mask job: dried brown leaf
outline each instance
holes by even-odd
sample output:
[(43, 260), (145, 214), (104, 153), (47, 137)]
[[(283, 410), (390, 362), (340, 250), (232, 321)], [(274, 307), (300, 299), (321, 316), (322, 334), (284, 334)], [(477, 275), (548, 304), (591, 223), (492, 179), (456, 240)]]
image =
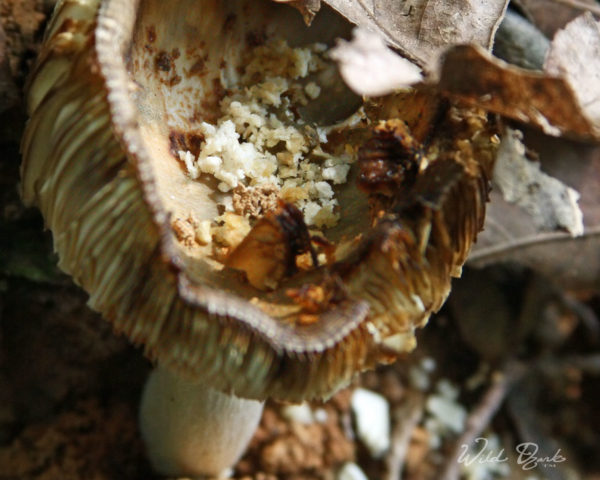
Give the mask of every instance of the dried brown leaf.
[(506, 201), (517, 205), (530, 214), (532, 223), (541, 231), (546, 230), (565, 229), (573, 236), (579, 236), (583, 234), (583, 215), (577, 203), (579, 196), (578, 192), (540, 170), (540, 164), (529, 160), (526, 155), (526, 150), (521, 140), (523, 135), (520, 131), (507, 128), (504, 133), (498, 152), (494, 169), (494, 183), (499, 189)]
[(451, 96), (471, 104), (513, 119), (539, 127), (547, 134), (556, 136), (568, 135), (585, 139), (600, 140), (600, 122), (588, 117), (586, 110), (579, 104), (579, 96), (567, 80), (519, 68), (493, 57), (481, 47), (466, 45), (452, 47), (445, 55), (441, 69), (440, 88)]
[(544, 69), (548, 74), (564, 78), (571, 86), (584, 113), (594, 124), (597, 129), (600, 125), (600, 25), (589, 12), (572, 21), (555, 35), (546, 58)]
[(518, 207), (505, 201), (498, 189), (493, 189), (487, 210), (485, 226), (472, 250), (467, 264), (479, 267), (501, 262), (515, 262), (531, 268), (564, 286), (575, 288), (596, 288), (600, 283), (600, 149), (557, 138), (549, 137), (534, 131), (528, 131), (525, 137), (525, 144), (539, 154), (543, 170), (580, 192), (579, 206), (583, 212), (584, 232), (582, 236), (574, 238), (567, 232), (539, 232), (528, 214)]
[(477, 44), (487, 49), (491, 48), (495, 32), (504, 14), (508, 0), (482, 0), (475, 2), (464, 0), (418, 0), (410, 1), (384, 0), (324, 0), (331, 6), (355, 24), (378, 32), (383, 35), (388, 43), (424, 67), (433, 67), (442, 51), (452, 44), (467, 43)]
[[(561, 2), (545, 0), (513, 0), (530, 20), (543, 32), (551, 39), (556, 32), (582, 13), (582, 9)], [(596, 0), (579, 0), (577, 4), (587, 5), (592, 8), (599, 6)]]
[(341, 75), (348, 86), (357, 94), (368, 96), (382, 96), (407, 87), (422, 80), (420, 68), (408, 60), (398, 55), (386, 46), (384, 39), (377, 33), (359, 27), (354, 30), (352, 42), (348, 42), (340, 39), (337, 45), (331, 52), (331, 57), (338, 62)]
[(282, 3), (287, 3), (299, 10), (302, 15), (304, 20), (307, 25), (310, 25), (313, 19), (317, 13), (320, 9), (321, 5), (321, 0), (274, 0), (275, 2)]

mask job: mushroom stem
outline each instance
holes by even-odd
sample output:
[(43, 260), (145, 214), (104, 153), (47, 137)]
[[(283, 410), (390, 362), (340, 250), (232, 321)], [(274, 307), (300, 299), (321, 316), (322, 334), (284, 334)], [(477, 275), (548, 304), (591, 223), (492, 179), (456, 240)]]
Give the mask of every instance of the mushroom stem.
[(140, 412), (140, 426), (150, 462), (157, 472), (169, 476), (204, 477), (225, 477), (230, 473), (230, 469), (242, 455), (259, 423), (264, 403), (259, 401), (243, 399), (222, 393), (203, 384), (190, 382), (160, 366), (152, 372), (147, 382), (143, 393)]

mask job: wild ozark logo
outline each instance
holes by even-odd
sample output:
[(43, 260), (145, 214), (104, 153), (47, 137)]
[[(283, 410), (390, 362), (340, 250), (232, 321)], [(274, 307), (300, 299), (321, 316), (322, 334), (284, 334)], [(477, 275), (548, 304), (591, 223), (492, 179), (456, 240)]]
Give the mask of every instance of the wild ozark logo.
[[(566, 461), (566, 457), (561, 455), (561, 449), (559, 449), (551, 456), (539, 456), (539, 445), (533, 442), (526, 442), (516, 445), (515, 450), (517, 455), (516, 462), (525, 471), (533, 469), (537, 467), (548, 468), (553, 468), (558, 464)], [(467, 466), (477, 463), (505, 463), (509, 461), (504, 449), (502, 448), (498, 450), (488, 449), (489, 441), (483, 437), (479, 437), (474, 442), (473, 447), (466, 444), (461, 445), (462, 451), (458, 462)]]

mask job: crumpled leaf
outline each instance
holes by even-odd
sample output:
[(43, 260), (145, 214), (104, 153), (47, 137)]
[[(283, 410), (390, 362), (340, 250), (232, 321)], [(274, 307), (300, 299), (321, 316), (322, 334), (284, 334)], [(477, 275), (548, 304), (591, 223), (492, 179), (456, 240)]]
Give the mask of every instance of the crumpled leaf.
[(380, 35), (367, 29), (358, 27), (354, 30), (352, 42), (348, 42), (340, 39), (336, 47), (330, 51), (331, 57), (338, 62), (341, 75), (348, 86), (357, 94), (368, 96), (379, 96), (388, 94), (407, 87), (422, 80), (420, 68), (408, 60), (398, 55), (385, 45), (385, 40)]
[[(552, 38), (556, 32), (582, 13), (582, 9), (559, 2), (546, 0), (512, 0), (519, 8), (548, 38)], [(591, 8), (598, 7), (596, 0), (578, 0), (578, 3), (589, 5)]]
[(434, 68), (441, 52), (450, 45), (462, 43), (470, 43), (479, 45), (487, 49), (491, 48), (496, 30), (504, 14), (508, 0), (480, 0), (476, 1), (458, 0), (420, 0), (408, 1), (386, 0), (323, 0), (355, 24), (378, 32), (383, 35), (388, 43), (425, 68)]
[(453, 97), (507, 117), (536, 126), (552, 136), (568, 135), (585, 139), (600, 140), (600, 122), (589, 117), (584, 107), (579, 104), (579, 97), (567, 80), (516, 67), (496, 58), (480, 47), (467, 45), (452, 47), (444, 57), (440, 75), (440, 89)]
[(493, 189), (487, 206), (485, 226), (471, 252), (466, 265), (478, 267), (499, 263), (509, 262), (524, 265), (554, 281), (563, 288), (596, 288), (600, 283), (600, 148), (544, 135), (538, 131), (530, 130), (525, 132), (525, 144), (538, 154), (544, 171), (578, 191), (581, 196), (578, 204), (583, 213), (584, 235), (573, 238), (568, 232), (539, 232), (532, 220), (530, 215), (517, 206), (506, 202), (497, 188)]
[(540, 170), (540, 164), (527, 159), (525, 147), (522, 142), (522, 135), (520, 131), (507, 128), (504, 133), (498, 152), (494, 169), (494, 183), (499, 189), (506, 201), (518, 205), (530, 214), (532, 221), (539, 230), (546, 230), (565, 229), (573, 236), (579, 236), (583, 234), (583, 215), (577, 203), (579, 196), (578, 192)]
[(302, 15), (304, 20), (307, 25), (310, 25), (313, 19), (317, 13), (320, 9), (321, 5), (321, 0), (274, 0), (275, 2), (282, 3), (287, 3), (299, 10)]
[(572, 88), (585, 115), (594, 123), (597, 129), (600, 124), (600, 22), (595, 21), (594, 17), (589, 12), (572, 21), (555, 35), (546, 58), (544, 69), (548, 74), (564, 78)]

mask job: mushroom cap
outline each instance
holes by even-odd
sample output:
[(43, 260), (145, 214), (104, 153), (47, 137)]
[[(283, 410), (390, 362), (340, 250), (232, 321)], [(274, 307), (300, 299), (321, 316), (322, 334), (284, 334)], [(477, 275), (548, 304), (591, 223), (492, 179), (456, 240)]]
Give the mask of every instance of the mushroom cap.
[[(282, 278), (277, 287), (267, 292), (253, 287), (236, 270), (219, 264), (201, 247), (190, 248), (179, 241), (172, 221), (193, 212), (201, 220), (216, 217), (215, 184), (190, 179), (177, 160), (174, 145), (198, 146), (194, 135), (201, 120), (214, 118), (228, 75), (234, 75), (256, 38), (282, 36), (295, 45), (331, 40), (348, 32), (350, 25), (331, 10), (319, 13), (309, 28), (291, 6), (263, 1), (59, 0), (28, 88), (29, 121), (23, 141), (22, 194), (25, 203), (39, 207), (53, 236), (60, 267), (90, 294), (89, 304), (136, 344), (143, 344), (148, 357), (169, 369), (242, 397), (260, 399), (271, 397), (292, 401), (328, 397), (362, 371), (391, 360), (414, 347), (414, 330), (442, 305), (483, 221), (489, 174), (495, 149), (494, 128), (480, 111), (443, 106), (433, 94), (398, 94), (371, 104), (368, 125), (361, 132), (359, 160), (352, 168), (349, 182), (339, 188), (341, 218), (338, 225), (325, 231), (334, 251), (326, 264)], [(275, 237), (272, 245), (252, 229), (245, 244), (281, 248), (287, 262), (294, 255), (280, 212), (265, 215), (258, 223)], [(433, 104), (426, 126), (403, 116), (421, 139), (412, 140), (399, 116), (407, 102)], [(387, 175), (385, 168), (393, 170), (392, 187), (378, 188), (378, 175)], [(237, 251), (236, 262), (245, 265), (254, 260), (252, 250)], [(324, 98), (321, 109), (336, 108), (345, 98)], [(418, 147), (427, 138), (424, 157)], [(322, 300), (311, 303), (316, 291)]]

